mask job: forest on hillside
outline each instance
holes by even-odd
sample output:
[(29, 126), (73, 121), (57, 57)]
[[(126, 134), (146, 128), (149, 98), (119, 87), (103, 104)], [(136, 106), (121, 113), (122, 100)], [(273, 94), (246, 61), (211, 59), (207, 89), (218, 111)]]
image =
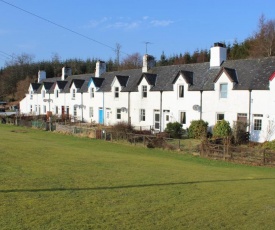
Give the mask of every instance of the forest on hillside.
[[(51, 60), (34, 62), (34, 56), (27, 54), (23, 54), (17, 56), (10, 61), (6, 63), (6, 66), (0, 70), (0, 101), (15, 101), (23, 99), (27, 91), (30, 83), (37, 81), (37, 74), (39, 70), (45, 70), (47, 74), (47, 77), (57, 77), (61, 76), (62, 67), (67, 66), (72, 67), (72, 74), (94, 73), (97, 59), (89, 59), (83, 60), (74, 58), (62, 61), (58, 54), (54, 54)], [(227, 53), (227, 59), (232, 60), (250, 58), (255, 58), (275, 56), (275, 20), (266, 20), (263, 14), (259, 20), (257, 31), (242, 42), (234, 41), (233, 44), (226, 44), (228, 50)], [(163, 51), (161, 55), (156, 61), (157, 66), (175, 65), (182, 64), (209, 62), (210, 58), (209, 50), (196, 50), (191, 54), (187, 52), (166, 56)], [(105, 60), (108, 72), (120, 70), (141, 68), (142, 64), (142, 55), (138, 53), (134, 53), (121, 60), (118, 54), (115, 60), (111, 59)]]

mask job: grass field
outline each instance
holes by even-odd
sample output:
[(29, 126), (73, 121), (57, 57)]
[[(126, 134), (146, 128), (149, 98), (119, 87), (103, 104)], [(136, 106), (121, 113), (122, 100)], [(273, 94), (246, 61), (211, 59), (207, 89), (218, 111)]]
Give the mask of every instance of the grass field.
[(0, 229), (155, 229), (275, 229), (275, 169), (240, 165), (204, 159), (186, 154), (155, 149), (147, 149), (143, 147), (135, 147), (85, 138), (80, 138), (19, 127), (4, 125), (0, 125)]

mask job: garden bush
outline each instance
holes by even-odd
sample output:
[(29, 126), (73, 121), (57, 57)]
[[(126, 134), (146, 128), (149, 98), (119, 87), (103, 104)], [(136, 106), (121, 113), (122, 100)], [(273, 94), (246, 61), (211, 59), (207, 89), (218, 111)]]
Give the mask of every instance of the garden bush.
[(198, 139), (206, 136), (207, 134), (208, 122), (201, 120), (193, 120), (190, 125), (188, 129), (188, 135), (191, 139), (192, 138)]
[(165, 128), (165, 132), (169, 133), (170, 135), (170, 137), (175, 138), (180, 138), (183, 132), (182, 126), (183, 125), (178, 122), (169, 122), (167, 125), (166, 130)]

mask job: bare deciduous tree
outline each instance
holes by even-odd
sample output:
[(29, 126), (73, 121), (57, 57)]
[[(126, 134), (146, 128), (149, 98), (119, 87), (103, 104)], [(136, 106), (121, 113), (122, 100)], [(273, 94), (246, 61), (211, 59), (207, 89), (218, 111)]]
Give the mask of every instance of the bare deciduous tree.
[(251, 47), (250, 52), (250, 56), (255, 57), (265, 57), (274, 56), (275, 54), (275, 20), (266, 20), (264, 15), (262, 15), (259, 20), (258, 31), (251, 37), (250, 42)]

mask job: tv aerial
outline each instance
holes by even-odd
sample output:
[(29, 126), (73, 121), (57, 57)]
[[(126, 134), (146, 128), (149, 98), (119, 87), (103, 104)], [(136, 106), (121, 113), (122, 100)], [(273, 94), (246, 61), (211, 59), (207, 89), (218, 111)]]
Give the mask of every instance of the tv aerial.
[(142, 43), (146, 44), (145, 45), (146, 50), (145, 54), (149, 54), (147, 52), (147, 48), (148, 44), (154, 44), (148, 41), (146, 41)]

